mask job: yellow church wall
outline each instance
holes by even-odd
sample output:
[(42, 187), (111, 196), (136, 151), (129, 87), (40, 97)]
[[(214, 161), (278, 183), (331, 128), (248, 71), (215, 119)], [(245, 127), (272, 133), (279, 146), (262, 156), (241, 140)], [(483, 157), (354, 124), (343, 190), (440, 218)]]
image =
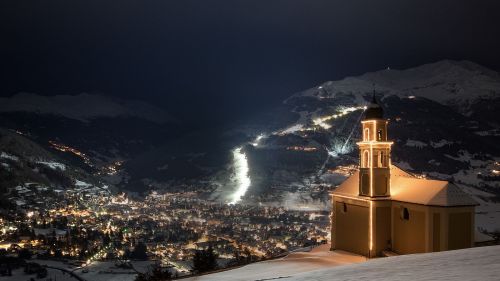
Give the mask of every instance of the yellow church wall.
[(429, 206), (429, 211), (432, 215), (432, 222), (430, 222), (431, 228), (429, 229), (431, 240), (431, 246), (429, 251), (441, 251), (473, 247), (474, 245), (474, 232), (475, 214), (473, 206), (455, 207), (445, 207)]
[[(372, 200), (333, 196), (334, 208), (332, 219), (332, 249), (339, 249), (371, 257), (382, 255), (382, 251), (390, 248), (398, 254), (407, 254), (449, 250), (473, 247), (474, 239), (474, 206), (459, 207), (449, 207), (431, 206), (397, 201), (378, 199)], [(370, 225), (370, 200), (372, 205), (372, 222)], [(370, 251), (370, 240), (373, 248)], [(407, 208), (407, 217), (404, 213)]]
[(448, 224), (449, 214), (450, 208), (435, 206), (427, 206), (430, 214), (431, 222), (429, 222), (429, 226), (430, 246), (428, 251), (432, 252), (443, 251), (448, 250)]
[(342, 198), (338, 198), (334, 197), (334, 211), (332, 219), (333, 223), (332, 234), (332, 249), (338, 249), (362, 255), (368, 255), (369, 251), (369, 202)]
[(468, 212), (463, 212), (459, 213), (449, 213), (448, 236), (448, 249), (450, 250), (466, 248), (470, 247), (472, 238), (470, 231), (472, 220), (472, 214)]
[(435, 212), (434, 214), (433, 212), (433, 221), (432, 226), (433, 224), (432, 236), (433, 236), (432, 240), (433, 248), (432, 246), (432, 251), (436, 252), (441, 251), (441, 232), (443, 231), (441, 228), (441, 215), (439, 212)]
[(474, 220), (475, 218), (474, 207), (455, 207), (451, 208), (446, 208), (446, 214), (448, 219), (447, 226), (446, 241), (447, 239), (447, 249), (449, 250), (465, 248), (474, 246)]
[(390, 248), (391, 236), (391, 201), (375, 201), (373, 207), (374, 217), (373, 226), (374, 232), (373, 236), (374, 242), (373, 248), (371, 256), (378, 256), (382, 255), (382, 251)]
[[(421, 206), (414, 204), (399, 202), (394, 202), (392, 210), (392, 247), (393, 251), (399, 254), (403, 254), (422, 253), (428, 251), (428, 236), (427, 238), (428, 220), (426, 220), (427, 212), (425, 206)], [(403, 218), (404, 209), (408, 209), (408, 219)]]
[[(392, 228), (393, 238), (393, 250), (398, 253), (405, 254), (423, 252), (432, 252), (474, 247), (474, 206), (454, 207), (430, 206), (401, 202), (393, 202), (392, 220), (393, 224)], [(401, 219), (401, 212), (402, 208), (408, 208), (409, 212), (409, 220)]]

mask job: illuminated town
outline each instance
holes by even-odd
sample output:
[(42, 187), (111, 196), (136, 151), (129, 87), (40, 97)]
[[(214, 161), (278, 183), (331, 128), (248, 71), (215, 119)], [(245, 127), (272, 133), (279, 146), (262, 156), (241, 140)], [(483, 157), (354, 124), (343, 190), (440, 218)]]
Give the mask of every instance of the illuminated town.
[[(196, 250), (213, 247), (225, 265), (229, 266), (239, 264), (241, 258), (252, 261), (279, 257), (295, 249), (325, 243), (329, 232), (329, 212), (313, 211), (293, 211), (278, 207), (253, 206), (241, 204), (223, 204), (200, 199), (201, 195), (195, 192), (175, 193), (164, 193), (152, 192), (143, 200), (135, 200), (128, 198), (125, 194), (111, 195), (107, 190), (91, 187), (76, 188), (72, 190), (58, 191), (51, 191), (37, 184), (29, 184), (11, 190), (11, 196), (16, 198), (17, 208), (0, 221), (1, 239), (0, 247), (7, 251), (16, 253), (23, 249), (28, 249), (42, 259), (66, 259), (77, 267), (86, 267), (96, 261), (109, 260), (118, 260), (124, 262), (137, 259), (149, 259), (175, 268), (178, 275), (189, 274), (192, 267), (191, 261)], [(146, 256), (137, 256), (134, 250), (140, 243), (147, 246)], [(44, 201), (38, 200), (43, 195)]]

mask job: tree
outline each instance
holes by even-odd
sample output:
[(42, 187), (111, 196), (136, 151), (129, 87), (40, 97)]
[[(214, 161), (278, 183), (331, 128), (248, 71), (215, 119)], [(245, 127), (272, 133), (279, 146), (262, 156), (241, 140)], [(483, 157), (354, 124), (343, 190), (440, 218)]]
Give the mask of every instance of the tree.
[(143, 273), (139, 273), (136, 278), (135, 281), (158, 281), (171, 280), (172, 276), (172, 275), (168, 269), (162, 269), (161, 267), (157, 266), (150, 271), (151, 272)]
[(217, 268), (217, 256), (214, 251), (212, 247), (210, 247), (206, 250), (197, 250), (193, 258), (193, 270), (196, 272), (200, 273), (209, 271), (213, 270)]
[(127, 259), (131, 258), (132, 253), (131, 252), (129, 248), (126, 248), (125, 250), (122, 258)]
[(103, 237), (103, 243), (104, 245), (108, 245), (111, 241), (110, 235), (109, 234), (105, 234)]
[(52, 248), (54, 253), (53, 256), (55, 258), (62, 258), (63, 254), (62, 255), (62, 251), (61, 249), (53, 248)]
[(168, 269), (163, 269), (160, 267), (156, 267), (154, 268), (153, 268), (151, 276), (150, 281), (156, 281), (169, 280), (171, 279), (172, 275)]
[(133, 259), (143, 260), (147, 260), (148, 259), (147, 252), (147, 247), (142, 241), (135, 246), (131, 256), (132, 256)]
[(18, 257), (21, 259), (31, 259), (32, 255), (32, 253), (29, 249), (25, 248), (24, 248), (18, 251)]

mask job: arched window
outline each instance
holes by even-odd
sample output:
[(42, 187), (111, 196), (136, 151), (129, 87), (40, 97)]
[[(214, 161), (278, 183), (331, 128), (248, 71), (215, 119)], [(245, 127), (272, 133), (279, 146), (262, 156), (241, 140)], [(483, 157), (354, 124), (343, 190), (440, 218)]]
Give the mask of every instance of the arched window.
[(344, 201), (343, 206), (342, 212), (344, 213), (347, 213), (347, 205)]
[(369, 128), (365, 128), (364, 131), (364, 141), (369, 141), (370, 139), (370, 137)]
[(382, 193), (383, 194), (388, 194), (388, 179), (385, 175), (383, 178)]
[(382, 152), (381, 150), (378, 154), (377, 161), (377, 167), (385, 167), (384, 154), (383, 150)]
[(410, 216), (408, 208), (402, 207), (401, 208), (400, 218), (403, 220), (409, 220)]
[(364, 168), (368, 168), (370, 167), (370, 163), (369, 154), (368, 150), (365, 150), (363, 154), (363, 160), (362, 167)]
[(383, 133), (381, 129), (380, 128), (377, 132), (377, 140), (380, 141), (382, 140), (382, 133)]

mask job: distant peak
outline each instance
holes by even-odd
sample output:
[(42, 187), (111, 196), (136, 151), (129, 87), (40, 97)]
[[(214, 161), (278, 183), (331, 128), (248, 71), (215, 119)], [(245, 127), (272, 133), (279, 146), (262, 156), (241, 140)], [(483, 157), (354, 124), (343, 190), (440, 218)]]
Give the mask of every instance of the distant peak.
[(142, 101), (134, 100), (129, 100), (95, 94), (83, 93), (76, 95), (57, 95), (49, 96), (39, 95), (32, 93), (21, 92), (8, 98), (0, 98), (0, 112), (31, 112), (41, 114), (52, 114), (82, 121), (89, 121), (94, 118), (128, 116), (135, 117), (151, 121), (157, 123), (167, 123), (176, 121), (170, 115), (160, 108)]

